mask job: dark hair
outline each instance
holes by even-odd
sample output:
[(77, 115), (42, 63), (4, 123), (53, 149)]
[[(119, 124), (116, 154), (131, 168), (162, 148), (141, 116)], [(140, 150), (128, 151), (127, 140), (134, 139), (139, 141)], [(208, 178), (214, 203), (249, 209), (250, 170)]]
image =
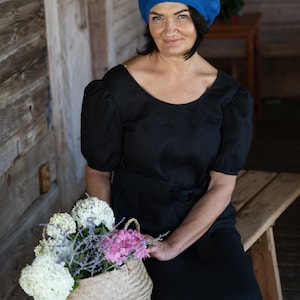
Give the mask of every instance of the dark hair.
[[(208, 31), (208, 27), (206, 22), (203, 16), (194, 8), (190, 6), (188, 6), (189, 8), (190, 14), (196, 30), (197, 36), (196, 40), (192, 48), (184, 54), (184, 59), (186, 60), (193, 56), (193, 55), (198, 49), (203, 40), (205, 35)], [(146, 30), (144, 34), (145, 40), (146, 38), (146, 43), (143, 49), (141, 50), (137, 49), (137, 54), (144, 55), (150, 54), (154, 52), (155, 51), (159, 51), (151, 34), (149, 29), (149, 25), (147, 25)]]

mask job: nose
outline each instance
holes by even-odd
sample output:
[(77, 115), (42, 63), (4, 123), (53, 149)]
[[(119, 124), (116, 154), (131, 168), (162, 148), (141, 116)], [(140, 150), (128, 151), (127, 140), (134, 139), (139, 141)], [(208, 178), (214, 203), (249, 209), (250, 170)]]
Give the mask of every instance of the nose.
[(174, 35), (177, 31), (177, 29), (175, 21), (171, 19), (172, 20), (168, 19), (170, 20), (167, 20), (166, 24), (165, 31), (166, 36), (174, 36)]

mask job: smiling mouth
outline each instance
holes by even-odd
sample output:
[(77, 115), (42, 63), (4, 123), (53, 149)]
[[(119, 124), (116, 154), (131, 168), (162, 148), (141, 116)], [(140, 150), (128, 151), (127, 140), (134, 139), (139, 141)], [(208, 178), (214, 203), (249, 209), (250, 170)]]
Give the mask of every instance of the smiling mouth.
[(166, 39), (164, 40), (166, 44), (167, 43), (172, 44), (172, 43), (176, 43), (182, 40), (183, 39), (177, 38), (175, 39)]

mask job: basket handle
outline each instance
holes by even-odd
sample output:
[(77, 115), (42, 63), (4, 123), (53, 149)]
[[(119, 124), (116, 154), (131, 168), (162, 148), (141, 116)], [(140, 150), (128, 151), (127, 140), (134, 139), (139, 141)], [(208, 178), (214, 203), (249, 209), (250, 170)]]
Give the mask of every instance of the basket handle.
[(138, 221), (136, 220), (138, 219), (132, 218), (130, 219), (125, 223), (124, 228), (125, 229), (127, 230), (129, 226), (131, 223), (135, 223), (136, 229), (139, 233), (140, 231), (140, 225)]

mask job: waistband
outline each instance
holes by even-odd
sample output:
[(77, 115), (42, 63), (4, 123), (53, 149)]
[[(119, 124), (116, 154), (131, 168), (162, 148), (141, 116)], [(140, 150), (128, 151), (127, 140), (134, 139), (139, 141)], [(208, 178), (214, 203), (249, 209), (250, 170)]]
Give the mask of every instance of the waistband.
[(143, 193), (147, 192), (148, 194), (159, 195), (165, 194), (167, 196), (171, 196), (175, 200), (183, 201), (201, 197), (207, 190), (210, 178), (206, 178), (200, 182), (197, 186), (188, 188), (184, 187), (165, 181), (160, 180), (150, 177), (131, 172), (124, 169), (117, 169), (114, 174), (113, 184), (124, 186), (129, 189), (137, 191)]

